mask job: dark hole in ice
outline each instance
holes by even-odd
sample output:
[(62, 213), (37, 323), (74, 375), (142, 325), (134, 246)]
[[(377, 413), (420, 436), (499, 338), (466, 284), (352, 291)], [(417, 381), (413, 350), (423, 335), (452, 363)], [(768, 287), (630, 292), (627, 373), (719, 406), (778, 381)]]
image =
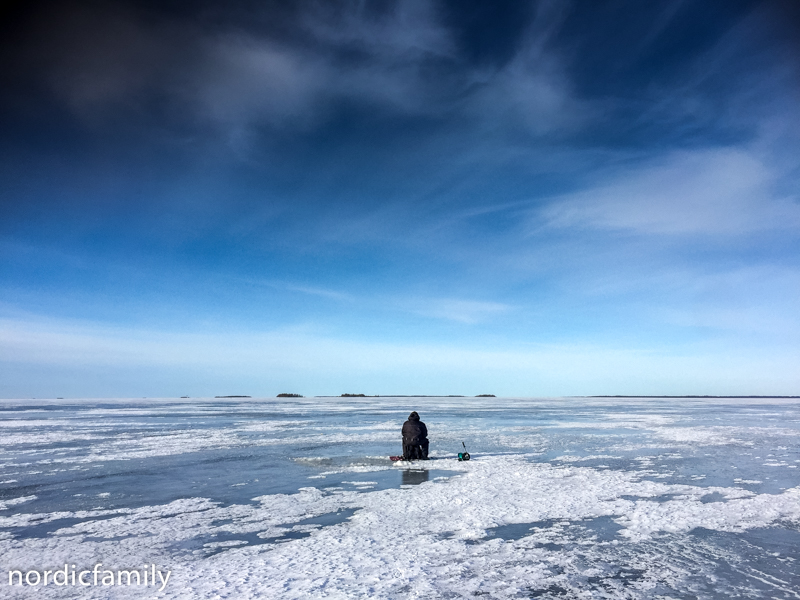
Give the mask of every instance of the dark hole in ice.
[(727, 502), (727, 498), (718, 492), (712, 492), (714, 493), (707, 494), (701, 497), (701, 503)]
[(403, 470), (402, 475), (402, 485), (418, 485), (429, 480), (429, 472), (426, 470), (413, 470), (409, 469), (407, 470)]

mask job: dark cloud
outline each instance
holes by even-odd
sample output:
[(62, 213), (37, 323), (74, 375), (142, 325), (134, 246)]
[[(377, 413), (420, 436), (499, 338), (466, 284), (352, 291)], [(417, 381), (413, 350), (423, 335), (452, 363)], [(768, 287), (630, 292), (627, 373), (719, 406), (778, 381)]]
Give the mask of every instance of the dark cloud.
[[(648, 110), (655, 94), (685, 89), (686, 78), (695, 79), (699, 59), (713, 54), (731, 30), (760, 10), (762, 32), (749, 32), (761, 49), (792, 39), (784, 16), (793, 14), (789, 3), (769, 4), (742, 0), (712, 4), (682, 0), (652, 3), (534, 2), (419, 2), (400, 2), (127, 2), (25, 3), (7, 8), (3, 55), (4, 104), (8, 110), (32, 102), (53, 102), (86, 121), (117, 127), (116, 118), (169, 129), (216, 128), (239, 140), (256, 125), (298, 129), (316, 128), (345, 111), (371, 121), (377, 114), (465, 120), (473, 126), (508, 122), (538, 135), (585, 130), (589, 114), (594, 122), (609, 123)], [(727, 64), (713, 64), (718, 79), (735, 75), (740, 60), (734, 56)], [(717, 84), (694, 95), (706, 98), (726, 86)], [(793, 62), (786, 51), (783, 55), (761, 58)], [(772, 30), (785, 32), (770, 43)], [(598, 109), (586, 113), (591, 103)]]
[[(481, 3), (402, 1), (358, 2), (114, 2), (108, 1), (9, 3), (2, 31), (0, 146), (5, 177), (33, 203), (145, 207), (169, 201), (176, 210), (187, 211), (186, 201), (175, 199), (175, 189), (190, 187), (197, 199), (217, 197), (235, 213), (244, 201), (261, 207), (265, 201), (295, 212), (298, 206), (408, 204), (491, 202), (491, 195), (509, 201), (569, 191), (589, 169), (605, 169), (610, 155), (625, 160), (677, 148), (748, 143), (770, 129), (782, 136), (798, 126), (790, 105), (798, 93), (797, 12), (793, 3), (738, 1), (712, 4), (682, 0), (647, 3), (554, 1)], [(3, 203), (18, 205), (17, 194), (5, 193)]]

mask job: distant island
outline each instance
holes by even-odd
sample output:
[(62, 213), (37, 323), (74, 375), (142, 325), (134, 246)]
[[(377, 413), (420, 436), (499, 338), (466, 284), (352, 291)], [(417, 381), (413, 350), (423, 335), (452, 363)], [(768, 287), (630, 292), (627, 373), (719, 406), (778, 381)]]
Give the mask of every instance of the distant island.
[(218, 399), (231, 398), (251, 398), (251, 396), (241, 395), (227, 395), (223, 396), (216, 396), (214, 397)]
[(283, 398), (303, 398), (304, 396), (294, 393), (280, 393), (276, 395), (278, 396), (276, 397)]
[(362, 393), (358, 394), (354, 393), (344, 393), (339, 396), (341, 397), (367, 397), (366, 395)]
[(497, 397), (493, 394), (479, 394), (474, 397)]

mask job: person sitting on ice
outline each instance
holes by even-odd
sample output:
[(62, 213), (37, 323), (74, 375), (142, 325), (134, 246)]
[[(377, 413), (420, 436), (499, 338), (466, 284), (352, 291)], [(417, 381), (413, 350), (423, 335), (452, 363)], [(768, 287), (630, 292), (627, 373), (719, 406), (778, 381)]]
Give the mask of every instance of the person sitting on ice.
[(428, 452), (429, 442), (427, 438), (427, 430), (426, 425), (421, 421), (417, 411), (412, 411), (408, 419), (402, 426), (403, 446), (403, 456), (404, 460), (416, 460), (414, 459), (428, 460)]

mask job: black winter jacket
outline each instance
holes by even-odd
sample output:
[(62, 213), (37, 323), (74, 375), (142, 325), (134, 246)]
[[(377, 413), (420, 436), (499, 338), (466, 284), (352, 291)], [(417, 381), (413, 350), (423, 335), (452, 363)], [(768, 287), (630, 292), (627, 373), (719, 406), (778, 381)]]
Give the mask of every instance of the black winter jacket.
[(404, 424), (402, 428), (402, 432), (404, 443), (418, 445), (427, 442), (427, 429), (425, 424), (420, 419), (414, 412)]

